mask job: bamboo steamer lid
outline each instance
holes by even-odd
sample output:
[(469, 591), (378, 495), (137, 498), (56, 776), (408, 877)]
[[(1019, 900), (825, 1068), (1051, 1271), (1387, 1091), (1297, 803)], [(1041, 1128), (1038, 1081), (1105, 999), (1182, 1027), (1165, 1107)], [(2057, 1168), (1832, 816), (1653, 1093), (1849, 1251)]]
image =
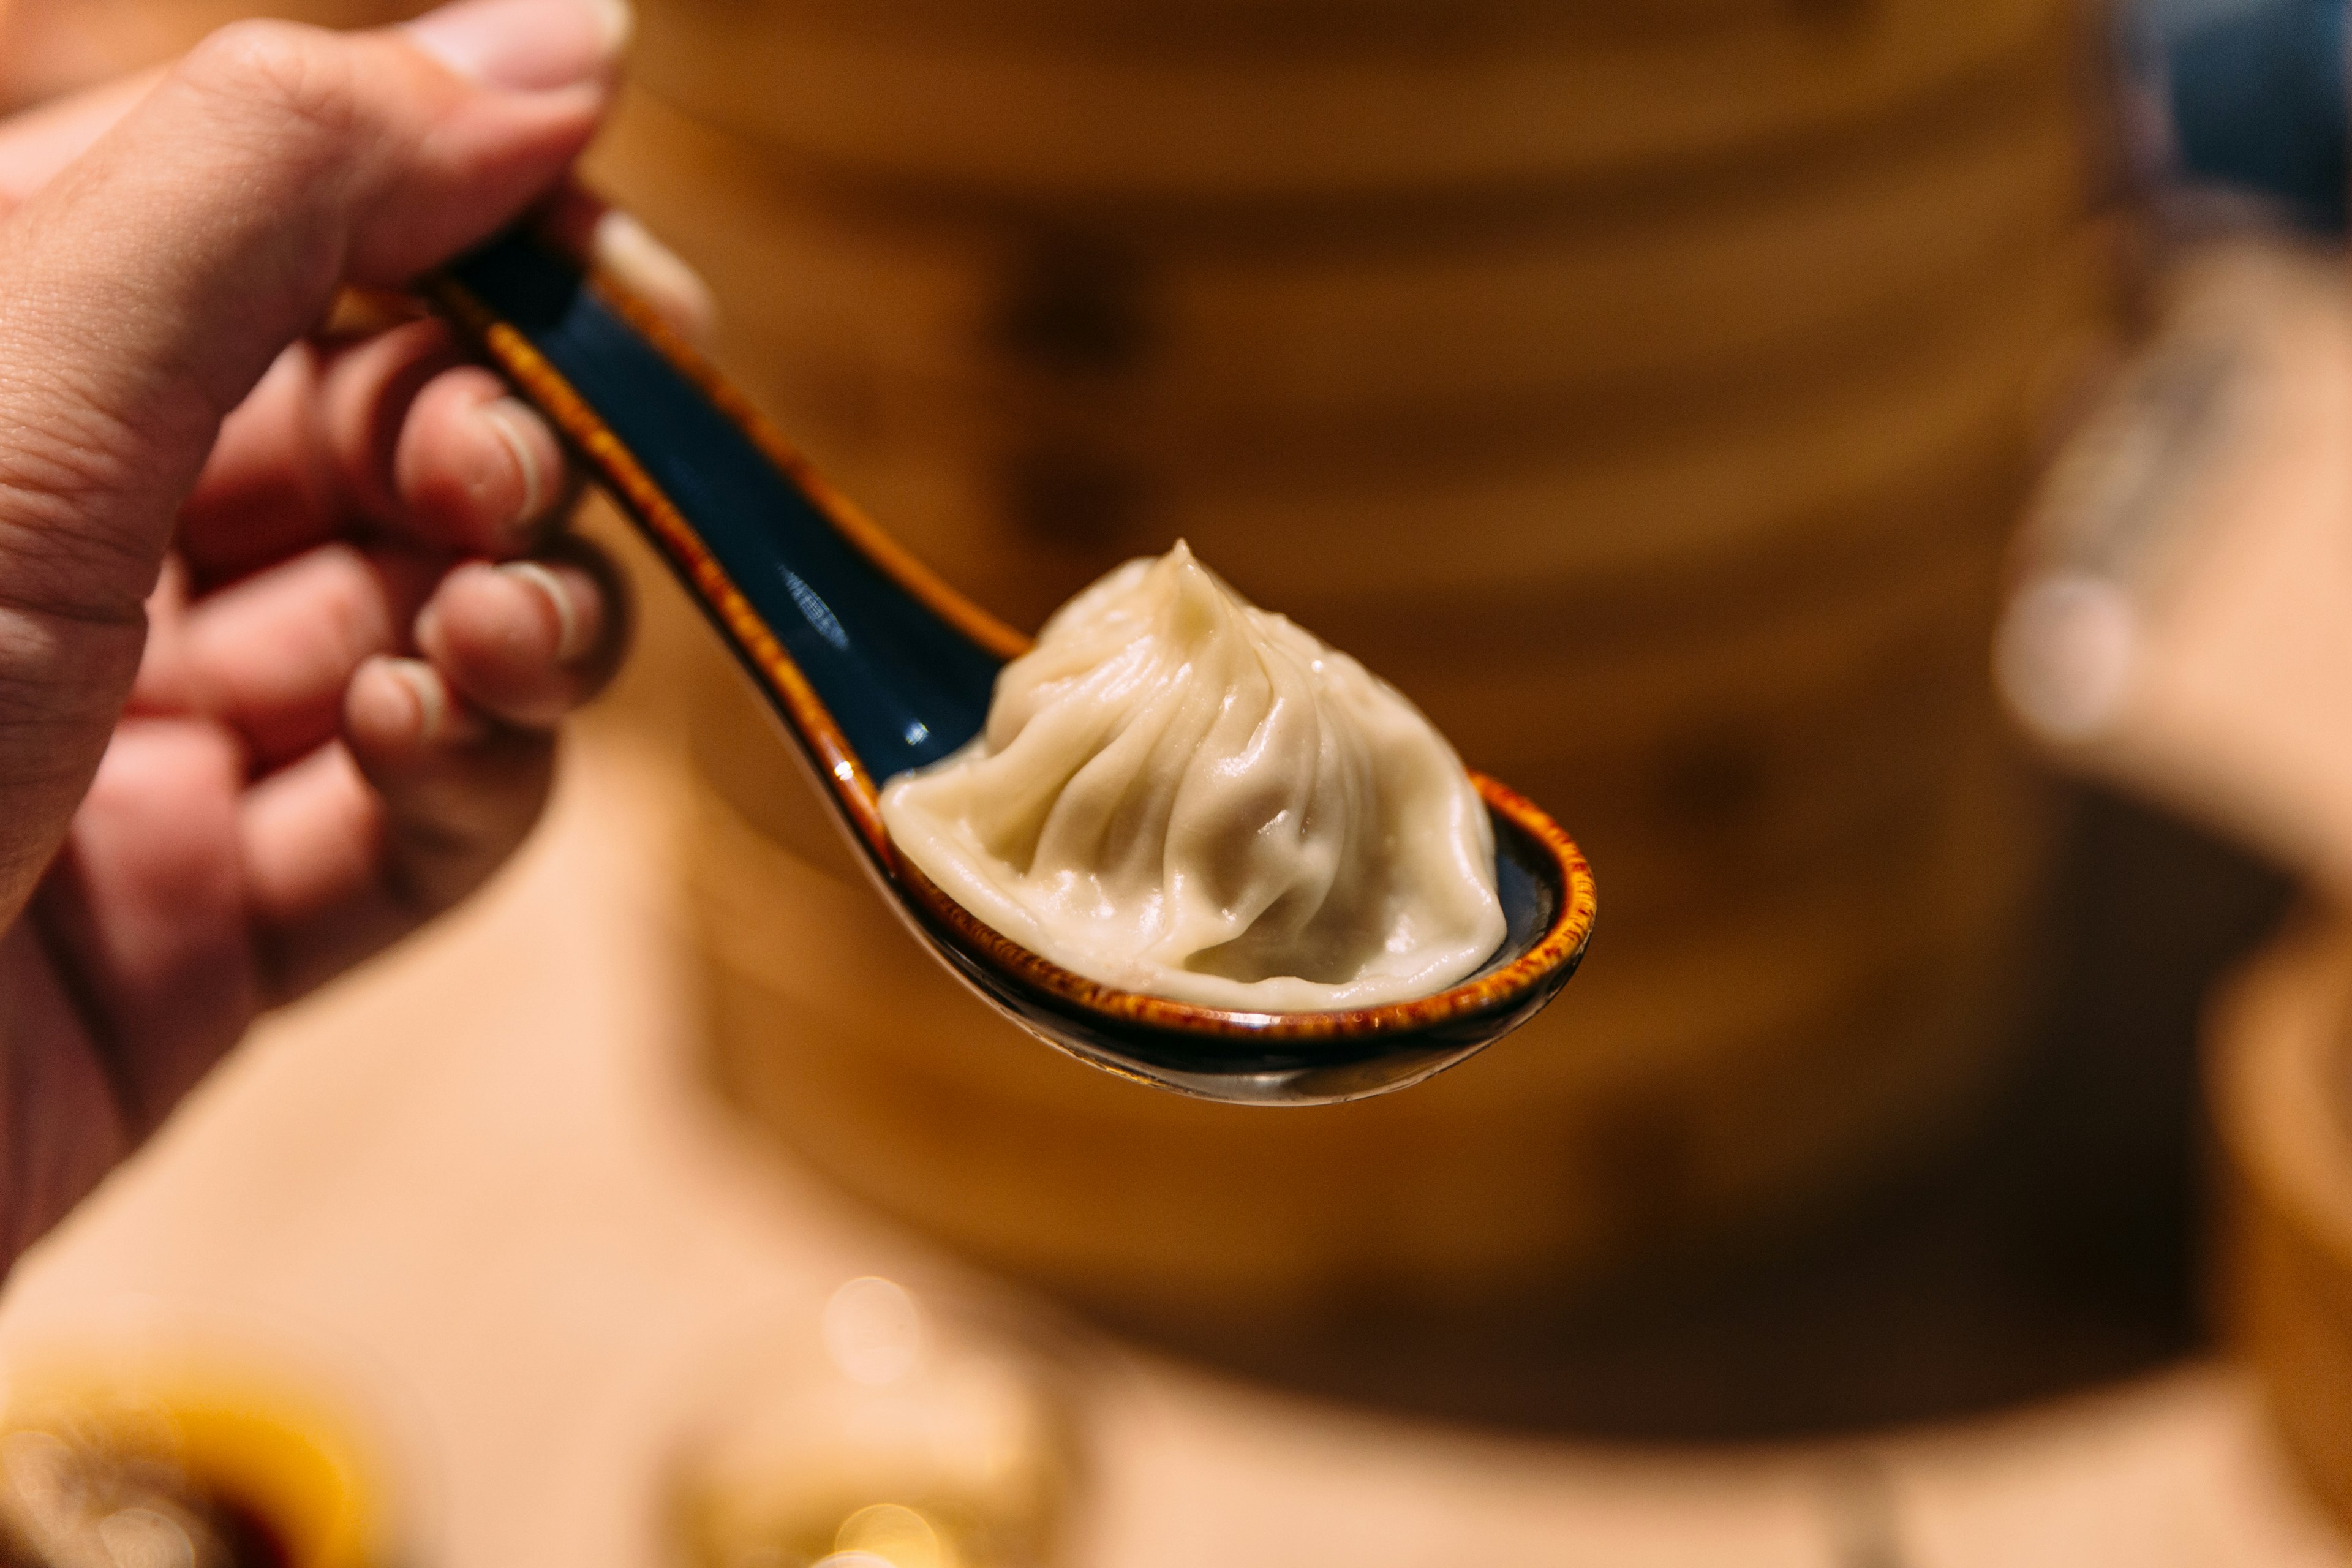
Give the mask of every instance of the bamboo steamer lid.
[(1998, 1063), (2008, 995), (1998, 957), (2033, 854), (2023, 835), (1983, 825), (1985, 792), (1955, 796), (1931, 875), (1894, 889), (1842, 880), (1759, 892), (1755, 909), (1667, 942), (1612, 952), (1564, 1002), (1476, 1064), (1414, 1091), (1307, 1117), (1256, 1116), (1141, 1090), (1056, 1057), (990, 1016), (923, 957), (860, 885), (783, 852), (713, 800), (702, 814), (692, 856), (720, 1081), (757, 1120), (849, 1190), (996, 1264), (1122, 1310), (1265, 1322), (1360, 1289), (1454, 1304), (1580, 1278), (1766, 1208), (1784, 1208), (1919, 1151), (1962, 1116)]
[(2214, 1119), (2226, 1165), (2221, 1292), (2232, 1339), (2253, 1363), (2277, 1426), (2306, 1478), (2340, 1522), (2352, 1529), (2352, 931), (2334, 913), (2312, 920), (2254, 964), (2216, 1011), (2209, 1035), (2208, 1072)]
[(822, 21), (798, 7), (667, 0), (646, 7), (635, 68), (653, 89), (781, 153), (854, 177), (1060, 199), (1329, 197), (1480, 184), (1535, 184), (1781, 144), (1876, 121), (2014, 61), (2066, 47), (2073, 10), (2063, 0), (1882, 0), (1833, 29), (1784, 13), (1658, 37), (1559, 36), (1539, 26), (1465, 38), (1453, 47), (1377, 48), (1342, 24), (1321, 37), (1265, 49), (1124, 47), (1057, 36), (1020, 38), (976, 28), (950, 35), (868, 24), (841, 11)]
[(1323, 417), (1335, 408), (1403, 407), (1428, 415), (1469, 400), (1556, 396), (1570, 388), (1769, 369), (1776, 355), (1814, 362), (1899, 337), (1933, 307), (1970, 302), (2014, 281), (2079, 226), (2086, 179), (2072, 98), (2046, 71), (2008, 112), (1966, 119), (1928, 137), (1876, 139), (1792, 168), (1621, 201), (1534, 200), (1464, 213), (1385, 214), (1378, 224), (1074, 225), (1029, 213), (861, 202), (797, 178), (743, 143), (635, 94), (594, 159), (597, 174), (702, 268), (727, 303), (729, 336), (752, 340), (806, 390), (785, 403), (839, 408), (837, 422), (889, 422), (867, 406), (912, 390), (934, 402), (963, 398), (1025, 419), (1059, 400), (1097, 404), (1125, 389), (1142, 403), (1107, 412), (1118, 422), (1222, 413), (1244, 432), (1258, 416)]

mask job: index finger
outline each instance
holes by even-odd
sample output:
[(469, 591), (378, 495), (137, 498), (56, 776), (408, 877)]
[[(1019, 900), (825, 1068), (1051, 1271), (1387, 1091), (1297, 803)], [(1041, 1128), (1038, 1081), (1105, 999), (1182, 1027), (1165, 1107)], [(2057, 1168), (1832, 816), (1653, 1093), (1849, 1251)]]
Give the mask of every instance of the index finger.
[(289, 350), (228, 419), (180, 514), (177, 542), (203, 587), (228, 581), (321, 542), (353, 533), (387, 532), (464, 554), (511, 557), (532, 546), (568, 503), (571, 474), (554, 434), (484, 369), (462, 364), (457, 342), (439, 321), (420, 319), (362, 340), (332, 344), (305, 341)]

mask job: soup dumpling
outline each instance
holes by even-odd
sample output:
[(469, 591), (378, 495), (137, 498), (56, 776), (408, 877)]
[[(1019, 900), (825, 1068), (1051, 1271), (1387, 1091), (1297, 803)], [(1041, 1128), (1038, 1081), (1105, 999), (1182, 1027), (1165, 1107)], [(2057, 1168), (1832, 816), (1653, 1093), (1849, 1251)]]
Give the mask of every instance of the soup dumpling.
[(1248, 604), (1179, 544), (1165, 556), (1129, 561), (1082, 592), (1048, 621), (1034, 648), (1000, 672), (983, 733), (953, 755), (888, 783), (881, 811), (898, 849), (977, 918), (1061, 966), (1107, 985), (1234, 1010), (1319, 1012), (1432, 995), (1470, 974), (1501, 945), (1506, 925), (1495, 888), (1493, 834), (1482, 802), (1449, 744), (1401, 693), (1285, 618)]

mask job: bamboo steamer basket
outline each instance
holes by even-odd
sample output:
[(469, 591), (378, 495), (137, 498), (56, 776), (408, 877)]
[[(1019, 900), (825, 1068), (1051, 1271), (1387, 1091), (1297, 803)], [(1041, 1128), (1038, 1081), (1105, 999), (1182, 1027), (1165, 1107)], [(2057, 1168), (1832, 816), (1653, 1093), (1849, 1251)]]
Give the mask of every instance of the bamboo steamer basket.
[(1305, 1117), (1253, 1116), (1141, 1089), (1055, 1056), (973, 1004), (899, 931), (843, 860), (825, 868), (789, 853), (711, 796), (698, 819), (691, 858), (720, 1081), (732, 1098), (850, 1191), (985, 1260), (1133, 1320), (1296, 1325), (1349, 1298), (1450, 1310), (1563, 1286), (1754, 1215), (1761, 1194), (1780, 1211), (1918, 1147), (1921, 1127), (1960, 1119), (1988, 1080), (1985, 1047), (2011, 1002), (1999, 955), (2013, 940), (2010, 915), (2035, 854), (2012, 826), (1989, 838), (1983, 816), (2012, 816), (1992, 790), (1949, 791), (1918, 877), (1888, 888), (1854, 876), (1759, 891), (1752, 911), (1612, 955), (1565, 1001), (1478, 1062), (1414, 1091)]
[[(1961, 21), (1888, 4), (1796, 43), (1785, 14), (1645, 14), (1612, 31), (1494, 3), (1432, 55), (1432, 88), (1551, 60), (1561, 115), (1496, 121), (1483, 152), (1445, 128), (1429, 163), (1382, 163), (1383, 120), (1332, 163), (1314, 92), (1418, 58), (1381, 27), (1349, 46), (1314, 33), (1312, 0), (1267, 30), (1148, 49), (1137, 40), (1192, 24), (1147, 3), (1069, 20), (1055, 0), (1006, 0), (1026, 21), (1000, 33), (895, 0), (889, 24), (803, 5), (758, 22), (793, 48), (819, 33), (989, 71), (1013, 56), (1072, 73), (1071, 103), (1126, 71), (1303, 95), (1299, 137), (1213, 180), (1208, 142), (1175, 126), (1164, 158), (1104, 144), (1004, 167), (1019, 140), (925, 142), (992, 89), (845, 153), (730, 108), (723, 68), (629, 106), (597, 172), (713, 279), (730, 328), (719, 351), (840, 485), (944, 575), (1013, 622), (1031, 624), (1115, 561), (1184, 535), (1242, 589), (1357, 653), (1427, 708), (1465, 752), (1573, 823), (1612, 889), (1609, 931), (1574, 995), (1472, 1067), (1402, 1096), (1309, 1117), (1251, 1117), (1094, 1077), (1014, 1035), (933, 972), (877, 908), (732, 679), (694, 679), (686, 705), (707, 795), (691, 856), (717, 1077), (794, 1154), (896, 1215), (1076, 1298), (1195, 1329), (1303, 1320), (1365, 1293), (1441, 1309), (1577, 1286), (1642, 1258), (1818, 1210), (1951, 1138), (2001, 1073), (2042, 834), (2034, 792), (2001, 743), (1983, 676), (2000, 541), (2026, 482), (2042, 397), (2113, 331), (2114, 236), (2087, 218), (2090, 161), (2062, 70), (2063, 6), (1983, 9)], [(1786, 67), (1782, 46), (1846, 77), (1838, 103), (1702, 143), (1552, 141), (1584, 68)], [(1945, 27), (1967, 63), (1915, 51), (1899, 91), (1878, 45)], [(646, 62), (663, 89), (662, 51), (710, 16), (685, 6), (648, 19)], [(881, 104), (906, 88), (895, 58), (856, 66)]]
[(599, 175), (702, 268), (730, 305), (730, 331), (787, 345), (813, 380), (934, 387), (995, 398), (1042, 378), (1047, 389), (1141, 381), (1164, 406), (1316, 412), (1335, 403), (1441, 408), (1454, 399), (1552, 393), (1566, 385), (1738, 364), (1794, 348), (1818, 360), (2027, 265), (2080, 220), (2086, 176), (2073, 99), (2047, 68), (2020, 79), (2011, 102), (1907, 137), (1871, 139), (1799, 165), (1612, 201), (1540, 198), (1404, 219), (1153, 223), (1071, 225), (1025, 209), (880, 202), (808, 180), (646, 93), (633, 96), (597, 156)]
[(1253, 49), (1245, 37), (1212, 38), (1194, 49), (1072, 37), (1012, 37), (982, 25), (932, 30), (782, 5), (748, 7), (718, 0), (665, 0), (646, 6), (636, 69), (654, 90), (782, 155), (861, 180), (1105, 202), (1357, 195), (1481, 185), (1535, 184), (1752, 150), (1875, 122), (2022, 57), (2046, 53), (2074, 20), (2067, 0), (1881, 0), (1836, 27), (1782, 12), (1653, 37), (1548, 26), (1533, 6), (1525, 25), (1380, 48), (1335, 15), (1330, 27)]
[(2214, 1121), (2225, 1171), (2220, 1293), (2231, 1338), (2253, 1365), (2279, 1430), (2315, 1492), (2347, 1528), (2352, 1528), (2352, 931), (2333, 912), (2311, 921), (2253, 965), (2218, 1008), (2209, 1033), (2208, 1072)]

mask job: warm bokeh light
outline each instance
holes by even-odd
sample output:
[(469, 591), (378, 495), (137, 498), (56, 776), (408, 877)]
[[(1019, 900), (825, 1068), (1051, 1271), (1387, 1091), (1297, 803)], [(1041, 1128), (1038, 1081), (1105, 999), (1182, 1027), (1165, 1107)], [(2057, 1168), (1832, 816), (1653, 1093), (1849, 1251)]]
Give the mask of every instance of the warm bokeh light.
[(869, 1276), (849, 1279), (830, 1291), (813, 1321), (772, 1320), (746, 1340), (719, 1348), (709, 1402), (674, 1469), (674, 1510), (678, 1543), (695, 1568), (800, 1567), (821, 1561), (835, 1568), (1016, 1568), (1048, 1562), (1070, 1526), (1079, 1460), (1065, 1371), (1026, 1337), (1018, 1320), (978, 1315), (928, 1301), (893, 1279)]

